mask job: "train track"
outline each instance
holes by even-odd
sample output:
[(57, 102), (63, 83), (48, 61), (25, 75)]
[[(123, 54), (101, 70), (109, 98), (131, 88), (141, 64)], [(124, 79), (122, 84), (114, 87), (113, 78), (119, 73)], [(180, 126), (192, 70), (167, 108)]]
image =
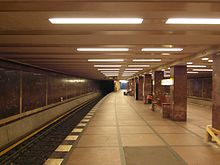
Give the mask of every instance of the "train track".
[(14, 148), (10, 147), (1, 152), (6, 152), (0, 156), (0, 165), (40, 165), (44, 163), (47, 159), (62, 142), (65, 138), (72, 130), (90, 110), (101, 98), (100, 97), (89, 101), (73, 109), (69, 112), (63, 115), (37, 131), (28, 137), (23, 137), (27, 140), (21, 140), (23, 142), (13, 147)]

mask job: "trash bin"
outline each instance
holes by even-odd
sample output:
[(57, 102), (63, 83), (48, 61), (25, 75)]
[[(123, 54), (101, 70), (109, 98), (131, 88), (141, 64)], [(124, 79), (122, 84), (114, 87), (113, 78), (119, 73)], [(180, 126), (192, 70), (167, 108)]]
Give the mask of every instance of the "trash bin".
[(147, 104), (152, 104), (152, 99), (153, 99), (152, 95), (147, 95)]

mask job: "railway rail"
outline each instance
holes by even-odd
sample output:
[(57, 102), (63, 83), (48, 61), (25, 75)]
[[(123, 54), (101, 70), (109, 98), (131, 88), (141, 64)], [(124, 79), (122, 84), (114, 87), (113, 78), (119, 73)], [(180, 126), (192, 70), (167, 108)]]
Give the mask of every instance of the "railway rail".
[(76, 107), (70, 111), (54, 120), (31, 134), (23, 138), (19, 141), (1, 151), (0, 152), (0, 164), (3, 165), (9, 165), (7, 164), (14, 165), (40, 165), (44, 163), (47, 159), (71, 131), (81, 120), (90, 110), (102, 97), (99, 97), (88, 101)]

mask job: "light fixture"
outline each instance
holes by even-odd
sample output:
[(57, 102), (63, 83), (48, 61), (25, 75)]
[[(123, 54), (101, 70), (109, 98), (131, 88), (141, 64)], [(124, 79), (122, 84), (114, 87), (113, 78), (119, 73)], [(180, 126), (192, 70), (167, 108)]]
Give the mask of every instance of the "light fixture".
[(184, 49), (182, 48), (143, 48), (140, 50), (144, 51), (148, 51), (152, 52), (157, 51), (161, 52), (168, 51), (181, 51)]
[(174, 46), (172, 45), (162, 45), (163, 47), (168, 48), (172, 48)]
[(186, 72), (189, 74), (198, 74), (200, 72), (191, 71)]
[(143, 19), (141, 18), (49, 18), (49, 21), (53, 24), (141, 24), (143, 21)]
[(150, 67), (150, 65), (128, 65), (128, 67)]
[(208, 71), (212, 72), (214, 70), (212, 69), (193, 69), (193, 71), (204, 71), (205, 72), (207, 71), (210, 72)]
[(129, 49), (127, 48), (77, 48), (77, 51), (129, 51)]
[(88, 59), (89, 62), (122, 62), (125, 60), (123, 59)]
[(188, 66), (189, 65), (193, 64), (193, 62), (187, 62)]
[(208, 66), (202, 65), (187, 65), (187, 67), (191, 68), (189, 67), (194, 68), (204, 68)]
[(127, 68), (124, 70), (143, 70), (143, 68)]
[(119, 73), (119, 71), (101, 71), (101, 73)]
[(169, 53), (163, 53), (161, 55), (167, 56), (172, 54)]
[(201, 59), (201, 60), (205, 61), (210, 59), (206, 57)]
[(212, 63), (214, 61), (212, 60), (208, 60), (208, 62)]
[(135, 73), (140, 71), (124, 71), (124, 73)]
[(119, 71), (121, 69), (115, 68), (106, 68), (102, 69), (97, 69), (100, 71)]
[(161, 59), (133, 59), (134, 62), (156, 62), (161, 61)]
[(220, 19), (218, 18), (169, 18), (166, 22), (166, 24), (220, 24)]
[(119, 80), (119, 82), (123, 83), (127, 83), (129, 81), (125, 80)]
[(121, 65), (94, 65), (94, 67), (121, 67)]

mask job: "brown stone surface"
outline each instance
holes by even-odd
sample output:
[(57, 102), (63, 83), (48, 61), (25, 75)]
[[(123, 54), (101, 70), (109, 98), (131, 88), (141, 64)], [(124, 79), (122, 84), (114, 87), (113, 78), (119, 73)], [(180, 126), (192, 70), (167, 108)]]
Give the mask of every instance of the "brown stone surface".
[(143, 100), (143, 86), (144, 80), (143, 76), (139, 76), (138, 79), (138, 100)]
[(162, 101), (163, 103), (164, 92), (164, 88), (161, 84), (161, 80), (163, 80), (164, 76), (164, 75), (163, 71), (155, 71), (154, 74), (154, 90), (153, 88), (154, 92), (154, 96), (155, 98), (159, 98), (160, 100), (159, 104), (160, 106)]
[(170, 88), (171, 96), (171, 100), (172, 108), (170, 116), (172, 120), (179, 121), (186, 121), (187, 117), (187, 70), (186, 66), (175, 66), (171, 67), (171, 78), (174, 78), (174, 83)]
[(213, 65), (213, 91), (212, 95), (213, 97), (213, 101), (212, 118), (212, 126), (217, 129), (220, 130), (220, 64), (219, 66), (220, 62), (220, 56), (218, 55), (214, 55), (213, 58), (213, 62), (214, 60)]
[(144, 98), (148, 97), (147, 96), (147, 95), (152, 94), (152, 78), (151, 74), (145, 74), (144, 77), (144, 91), (143, 89), (144, 93), (143, 96), (144, 94)]

